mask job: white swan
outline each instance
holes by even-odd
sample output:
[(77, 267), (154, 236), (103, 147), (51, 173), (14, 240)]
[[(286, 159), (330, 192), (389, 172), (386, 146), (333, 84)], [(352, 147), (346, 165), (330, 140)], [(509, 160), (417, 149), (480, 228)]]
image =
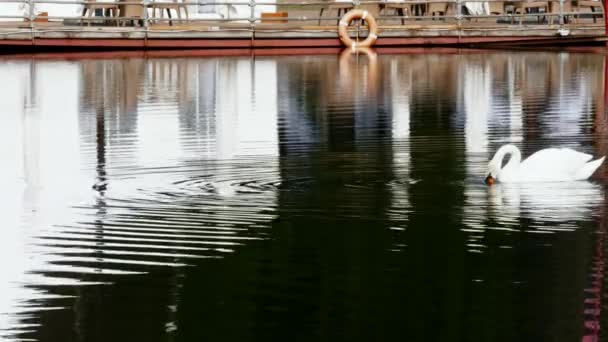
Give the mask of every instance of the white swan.
[[(521, 154), (518, 148), (513, 145), (509, 144), (503, 146), (498, 150), (493, 158), (488, 165), (488, 174), (486, 178), (486, 183), (490, 185), (496, 181), (504, 183), (529, 182), (556, 182), (584, 180), (590, 177), (594, 172), (603, 162), (605, 157), (592, 161), (592, 155), (575, 151), (567, 148), (550, 148), (541, 150), (533, 154), (522, 162), (521, 159)], [(503, 168), (502, 166), (504, 157), (508, 155), (512, 156)]]

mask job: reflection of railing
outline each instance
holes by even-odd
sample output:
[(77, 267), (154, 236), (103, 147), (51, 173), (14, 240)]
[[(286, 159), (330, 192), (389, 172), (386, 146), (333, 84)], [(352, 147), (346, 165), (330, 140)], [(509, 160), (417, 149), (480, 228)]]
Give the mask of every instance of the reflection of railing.
[[(69, 0), (0, 0), (0, 8), (7, 3), (19, 4), (25, 8), (29, 8), (29, 12), (15, 16), (0, 14), (0, 19), (11, 19), (28, 21), (32, 30), (41, 25), (37, 21), (59, 22), (67, 25), (71, 21), (90, 24), (127, 24), (133, 26), (130, 31), (148, 33), (150, 28), (156, 26), (155, 31), (160, 32), (164, 29), (157, 24), (173, 24), (177, 22), (189, 25), (185, 27), (175, 27), (170, 31), (244, 31), (253, 32), (262, 28), (261, 23), (279, 24), (308, 23), (306, 27), (296, 27), (288, 25), (266, 26), (263, 30), (312, 30), (320, 32), (335, 32), (335, 27), (338, 17), (322, 16), (323, 10), (335, 5), (344, 6), (371, 8), (376, 11), (375, 17), (384, 26), (383, 31), (406, 29), (413, 24), (417, 29), (432, 28), (436, 30), (448, 30), (444, 26), (450, 23), (456, 25), (450, 30), (494, 30), (498, 36), (501, 31), (521, 31), (530, 29), (521, 27), (525, 19), (534, 18), (539, 25), (534, 26), (541, 28), (554, 27), (556, 22), (561, 27), (577, 22), (581, 15), (592, 16), (595, 22), (597, 17), (605, 17), (602, 1), (579, 0), (575, 8), (572, 0), (546, 1), (538, 1), (454, 0), (450, 1), (430, 0), (405, 0), (336, 2), (318, 1), (289, 1), (277, 3), (252, 0), (231, 2), (169, 1), (158, 2), (152, 1), (124, 1), (108, 2)], [(112, 16), (55, 16), (51, 14), (40, 19), (34, 8), (38, 4), (75, 5), (92, 8), (115, 5), (121, 9)], [(198, 18), (186, 15), (188, 6), (241, 7), (249, 7), (248, 16), (214, 18)], [(258, 6), (278, 6), (289, 12), (291, 8), (296, 8), (295, 12), (315, 11), (319, 15), (307, 16), (303, 15), (293, 16), (262, 17), (256, 10)], [(150, 16), (155, 7), (159, 7), (163, 11), (186, 9), (185, 17), (178, 18)], [(466, 8), (472, 4), (480, 5), (481, 13), (466, 13)], [(589, 25), (575, 25), (578, 30), (598, 29)], [(592, 12), (581, 12), (581, 6), (590, 8)], [(568, 34), (568, 30), (560, 30), (560, 34)], [(11, 34), (6, 32), (0, 32), (0, 36)], [(394, 26), (390, 21), (402, 23)], [(135, 11), (142, 15), (131, 15)], [(228, 25), (240, 22), (240, 25)], [(491, 24), (505, 24), (499, 26)], [(388, 14), (391, 9), (394, 13)]]

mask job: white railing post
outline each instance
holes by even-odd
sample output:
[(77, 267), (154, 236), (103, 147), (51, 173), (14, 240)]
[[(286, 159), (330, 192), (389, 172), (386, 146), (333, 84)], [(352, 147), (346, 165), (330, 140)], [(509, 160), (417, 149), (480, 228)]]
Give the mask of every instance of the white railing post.
[[(148, 0), (140, 0), (142, 1), (143, 11), (143, 23), (144, 35), (145, 45), (147, 46), (148, 37), (149, 33), (149, 25), (148, 4)], [(153, 10), (154, 12), (154, 7)], [(179, 7), (178, 10), (179, 12)]]
[(250, 0), (249, 4), (250, 10), (250, 16), (249, 21), (253, 28), (255, 28), (255, 10), (256, 4), (255, 0)]
[(32, 37), (33, 40), (34, 22), (35, 17), (34, 10), (35, 0), (28, 0), (29, 6), (29, 17), (31, 31)]
[(141, 0), (142, 4), (143, 18), (143, 25), (146, 31), (146, 37), (147, 35), (147, 31), (149, 26), (148, 15), (148, 9), (147, 4), (148, 6), (148, 1), (146, 0)]
[(462, 12), (462, 5), (461, 0), (455, 0), (456, 2), (456, 15), (458, 31), (458, 35), (459, 39), (461, 35), (462, 23), (462, 18), (463, 16), (461, 10)]
[[(356, 31), (356, 41), (358, 45), (360, 38), (360, 32), (362, 21), (363, 20), (360, 19), (356, 20), (356, 27), (355, 25)], [(359, 8), (361, 4), (361, 1), (359, 0), (353, 0), (353, 7), (355, 8)], [(340, 20), (340, 18), (337, 19)]]

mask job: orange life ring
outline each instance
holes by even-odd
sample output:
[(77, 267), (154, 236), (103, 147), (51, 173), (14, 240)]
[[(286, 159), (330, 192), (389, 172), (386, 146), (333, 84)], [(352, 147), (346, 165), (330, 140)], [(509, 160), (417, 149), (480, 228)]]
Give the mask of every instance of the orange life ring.
[[(354, 48), (363, 47), (371, 47), (375, 42), (378, 36), (377, 35), (378, 27), (375, 18), (365, 10), (357, 9), (353, 9), (345, 14), (339, 22), (338, 27), (339, 38), (345, 46)], [(369, 33), (366, 39), (361, 42), (356, 42), (351, 39), (348, 34), (347, 27), (353, 19), (360, 19), (365, 20)]]

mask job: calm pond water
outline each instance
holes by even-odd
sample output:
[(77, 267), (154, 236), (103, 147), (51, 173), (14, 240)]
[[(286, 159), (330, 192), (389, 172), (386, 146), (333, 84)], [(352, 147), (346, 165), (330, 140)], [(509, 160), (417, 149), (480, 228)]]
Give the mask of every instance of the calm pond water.
[(607, 260), (606, 217), (607, 166), (601, 167), (590, 183), (487, 187), (483, 182), (487, 162), (500, 145), (510, 142), (520, 147), (525, 156), (547, 146), (566, 146), (597, 155), (608, 154), (608, 127), (604, 106), (605, 56), (591, 53), (474, 51), (443, 53), (425, 49), (423, 54), (255, 57), (49, 60), (4, 58), (0, 63), (0, 273), (0, 340), (89, 341), (581, 341), (606, 340), (608, 292), (602, 282)]

